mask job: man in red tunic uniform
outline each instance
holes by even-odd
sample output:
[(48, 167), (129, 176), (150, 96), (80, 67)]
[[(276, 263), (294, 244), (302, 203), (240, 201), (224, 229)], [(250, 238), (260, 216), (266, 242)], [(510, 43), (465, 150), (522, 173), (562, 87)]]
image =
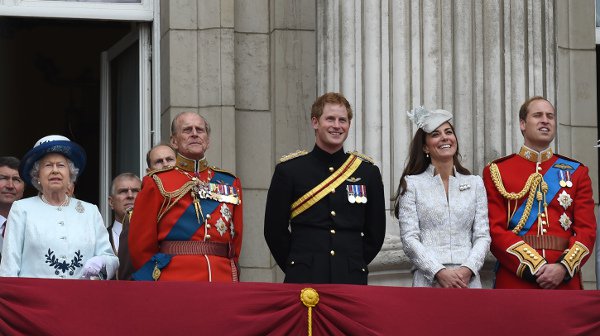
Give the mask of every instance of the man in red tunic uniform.
[(581, 267), (587, 260), (594, 246), (596, 228), (591, 183), (586, 166), (572, 159), (553, 153), (550, 144), (554, 138), (556, 129), (556, 119), (555, 110), (551, 103), (542, 97), (537, 96), (529, 99), (522, 105), (519, 114), (521, 131), (524, 137), (524, 144), (518, 153), (494, 161), (484, 169), (483, 174), (489, 205), (489, 216), (492, 252), (498, 260), (495, 288), (505, 288), (582, 289), (581, 276)]
[(144, 177), (141, 190), (137, 197), (130, 224), (129, 247), (133, 265), (137, 270), (133, 275), (134, 280), (181, 280), (227, 282), (237, 282), (239, 271), (237, 265), (242, 243), (242, 187), (239, 179), (230, 173), (214, 167), (209, 167), (204, 154), (209, 146), (210, 126), (202, 116), (192, 112), (182, 112), (175, 117), (171, 126), (171, 145), (177, 151), (176, 166), (153, 171)]

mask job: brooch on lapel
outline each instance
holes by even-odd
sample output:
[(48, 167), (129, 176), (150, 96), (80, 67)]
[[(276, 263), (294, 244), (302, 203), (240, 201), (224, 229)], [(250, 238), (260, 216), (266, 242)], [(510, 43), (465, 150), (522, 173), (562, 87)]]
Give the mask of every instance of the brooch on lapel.
[(468, 189), (470, 189), (471, 186), (468, 184), (460, 184), (459, 187), (459, 191), (464, 191)]
[(76, 206), (75, 208), (78, 213), (84, 213), (85, 211), (85, 209), (82, 204), (81, 201), (78, 201)]

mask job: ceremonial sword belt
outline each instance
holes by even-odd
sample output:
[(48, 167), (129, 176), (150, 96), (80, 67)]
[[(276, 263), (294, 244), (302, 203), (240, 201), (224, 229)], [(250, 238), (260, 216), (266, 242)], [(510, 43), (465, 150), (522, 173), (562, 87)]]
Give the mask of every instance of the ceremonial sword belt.
[(522, 236), (524, 242), (525, 242), (533, 248), (537, 250), (538, 249), (545, 249), (563, 251), (569, 248), (569, 239), (561, 237), (555, 236), (545, 235), (541, 236), (529, 235)]
[(232, 254), (233, 250), (228, 243), (198, 241), (163, 241), (160, 246), (160, 252), (163, 253), (173, 255), (213, 255), (228, 258), (232, 258)]

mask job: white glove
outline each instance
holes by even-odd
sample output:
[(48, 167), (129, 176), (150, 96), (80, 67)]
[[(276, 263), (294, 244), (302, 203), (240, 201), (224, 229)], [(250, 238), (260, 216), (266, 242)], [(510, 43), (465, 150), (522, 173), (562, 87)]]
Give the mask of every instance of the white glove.
[(90, 278), (92, 276), (98, 276), (101, 270), (105, 265), (104, 260), (101, 256), (95, 256), (86, 261), (86, 262), (83, 267), (83, 273), (82, 277), (86, 278)]

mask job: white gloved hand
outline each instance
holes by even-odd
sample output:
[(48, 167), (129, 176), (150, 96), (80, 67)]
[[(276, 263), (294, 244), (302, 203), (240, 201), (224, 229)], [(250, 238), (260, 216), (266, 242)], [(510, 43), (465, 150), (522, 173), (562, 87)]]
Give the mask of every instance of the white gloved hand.
[(98, 276), (101, 270), (105, 265), (104, 260), (101, 256), (95, 256), (86, 261), (86, 262), (83, 267), (83, 273), (82, 277), (86, 278), (90, 278), (92, 276)]

